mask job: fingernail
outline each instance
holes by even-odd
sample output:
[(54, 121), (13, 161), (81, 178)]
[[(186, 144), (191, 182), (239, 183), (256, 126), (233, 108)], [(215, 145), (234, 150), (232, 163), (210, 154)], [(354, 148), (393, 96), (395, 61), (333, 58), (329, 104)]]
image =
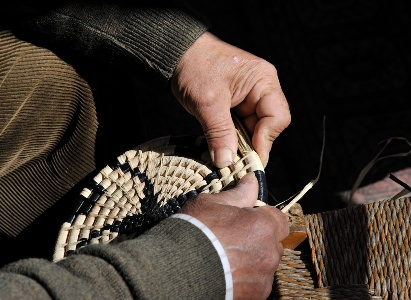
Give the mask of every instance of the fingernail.
[(228, 166), (232, 163), (233, 159), (233, 155), (232, 151), (228, 148), (221, 148), (216, 150), (212, 150), (210, 154), (213, 162), (215, 166), (219, 168), (223, 168)]

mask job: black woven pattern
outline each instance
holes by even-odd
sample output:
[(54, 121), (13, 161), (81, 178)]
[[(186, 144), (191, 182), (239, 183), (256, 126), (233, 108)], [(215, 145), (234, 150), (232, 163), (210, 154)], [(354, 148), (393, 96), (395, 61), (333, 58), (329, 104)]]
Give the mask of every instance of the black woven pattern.
[[(108, 165), (116, 169), (120, 169), (125, 173), (130, 172), (133, 177), (138, 177), (140, 181), (145, 184), (144, 193), (144, 198), (140, 199), (142, 214), (134, 214), (130, 216), (126, 216), (122, 221), (118, 220), (111, 224), (107, 224), (100, 230), (93, 230), (88, 239), (80, 239), (77, 245), (77, 249), (88, 245), (92, 239), (97, 238), (102, 235), (103, 231), (117, 232), (119, 235), (126, 234), (140, 234), (164, 219), (179, 211), (186, 203), (190, 199), (201, 193), (202, 188), (190, 191), (175, 198), (170, 198), (166, 203), (158, 202), (158, 193), (154, 194), (154, 185), (145, 173), (135, 168), (134, 169), (127, 163), (121, 164), (118, 160)], [(105, 188), (93, 180), (87, 187), (91, 192), (90, 196), (87, 198), (81, 195), (76, 198), (74, 208), (67, 221), (72, 224), (77, 216), (89, 214), (92, 208), (100, 197), (105, 192)], [(208, 184), (219, 176), (213, 171), (205, 179)], [(73, 252), (68, 250), (67, 255)]]
[(84, 187), (82, 191), (73, 201), (73, 207), (66, 220), (62, 225), (58, 238), (53, 259), (55, 261), (68, 256), (76, 250), (89, 244), (116, 242), (135, 237), (140, 235), (162, 220), (176, 213), (191, 199), (200, 193), (216, 193), (233, 187), (240, 178), (248, 172), (253, 172), (256, 176), (259, 185), (258, 194), (258, 200), (267, 203), (268, 193), (265, 173), (256, 153), (252, 150), (239, 147), (239, 151), (231, 166), (220, 169), (213, 166), (208, 151), (206, 140), (203, 136), (172, 136), (158, 138), (142, 144), (131, 150), (125, 152), (109, 163)]

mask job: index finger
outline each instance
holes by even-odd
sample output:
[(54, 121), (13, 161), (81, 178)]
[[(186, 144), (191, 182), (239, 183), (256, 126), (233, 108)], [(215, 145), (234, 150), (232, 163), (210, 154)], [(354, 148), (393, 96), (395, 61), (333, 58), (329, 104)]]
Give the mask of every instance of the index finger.
[(242, 120), (244, 125), (252, 136), (252, 143), (254, 148), (259, 155), (264, 165), (266, 165), (268, 161), (269, 153), (271, 149), (273, 141), (277, 138), (284, 129), (288, 127), (291, 121), (291, 115), (288, 103), (281, 89), (279, 88), (272, 88), (272, 85), (256, 84), (245, 100), (234, 109), (236, 113)]

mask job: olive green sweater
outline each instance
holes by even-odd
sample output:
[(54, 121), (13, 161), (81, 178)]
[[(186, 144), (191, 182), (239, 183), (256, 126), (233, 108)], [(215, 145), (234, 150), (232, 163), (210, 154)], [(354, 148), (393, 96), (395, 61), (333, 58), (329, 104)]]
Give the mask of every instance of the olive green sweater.
[(0, 299), (224, 299), (226, 290), (222, 265), (215, 249), (206, 236), (195, 226), (183, 220), (172, 218), (164, 220), (147, 233), (134, 240), (129, 240), (116, 245), (106, 245), (88, 246), (78, 250), (79, 254), (72, 255), (55, 264), (45, 260), (35, 259), (22, 260), (5, 267), (0, 271)]

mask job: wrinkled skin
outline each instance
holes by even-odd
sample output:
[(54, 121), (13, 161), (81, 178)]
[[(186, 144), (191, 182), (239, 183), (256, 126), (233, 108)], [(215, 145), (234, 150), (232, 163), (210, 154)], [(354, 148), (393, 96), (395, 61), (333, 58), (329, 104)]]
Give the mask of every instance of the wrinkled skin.
[(257, 180), (253, 173), (249, 173), (241, 179), (237, 186), (230, 190), (221, 192), (217, 194), (201, 194), (184, 206), (181, 212), (188, 214), (196, 218), (206, 225), (216, 236), (224, 248), (228, 258), (232, 272), (234, 288), (234, 299), (267, 299), (271, 291), (275, 272), (278, 267), (283, 251), (281, 242), (289, 233), (287, 217), (279, 210), (271, 206), (253, 207), (256, 201), (258, 192), (258, 185)]
[(281, 88), (275, 67), (268, 62), (256, 56), (224, 42), (207, 31), (188, 49), (179, 62), (171, 80), (171, 85), (173, 93), (187, 111), (196, 117), (201, 124), (208, 142), (210, 153), (215, 165), (220, 168), (227, 166), (231, 163), (233, 154), (237, 152), (238, 142), (234, 126), (231, 116), (231, 111), (236, 114), (252, 136), (252, 143), (254, 148), (259, 155), (264, 165), (268, 162), (270, 150), (273, 142), (279, 135), (291, 122), (289, 107)]

